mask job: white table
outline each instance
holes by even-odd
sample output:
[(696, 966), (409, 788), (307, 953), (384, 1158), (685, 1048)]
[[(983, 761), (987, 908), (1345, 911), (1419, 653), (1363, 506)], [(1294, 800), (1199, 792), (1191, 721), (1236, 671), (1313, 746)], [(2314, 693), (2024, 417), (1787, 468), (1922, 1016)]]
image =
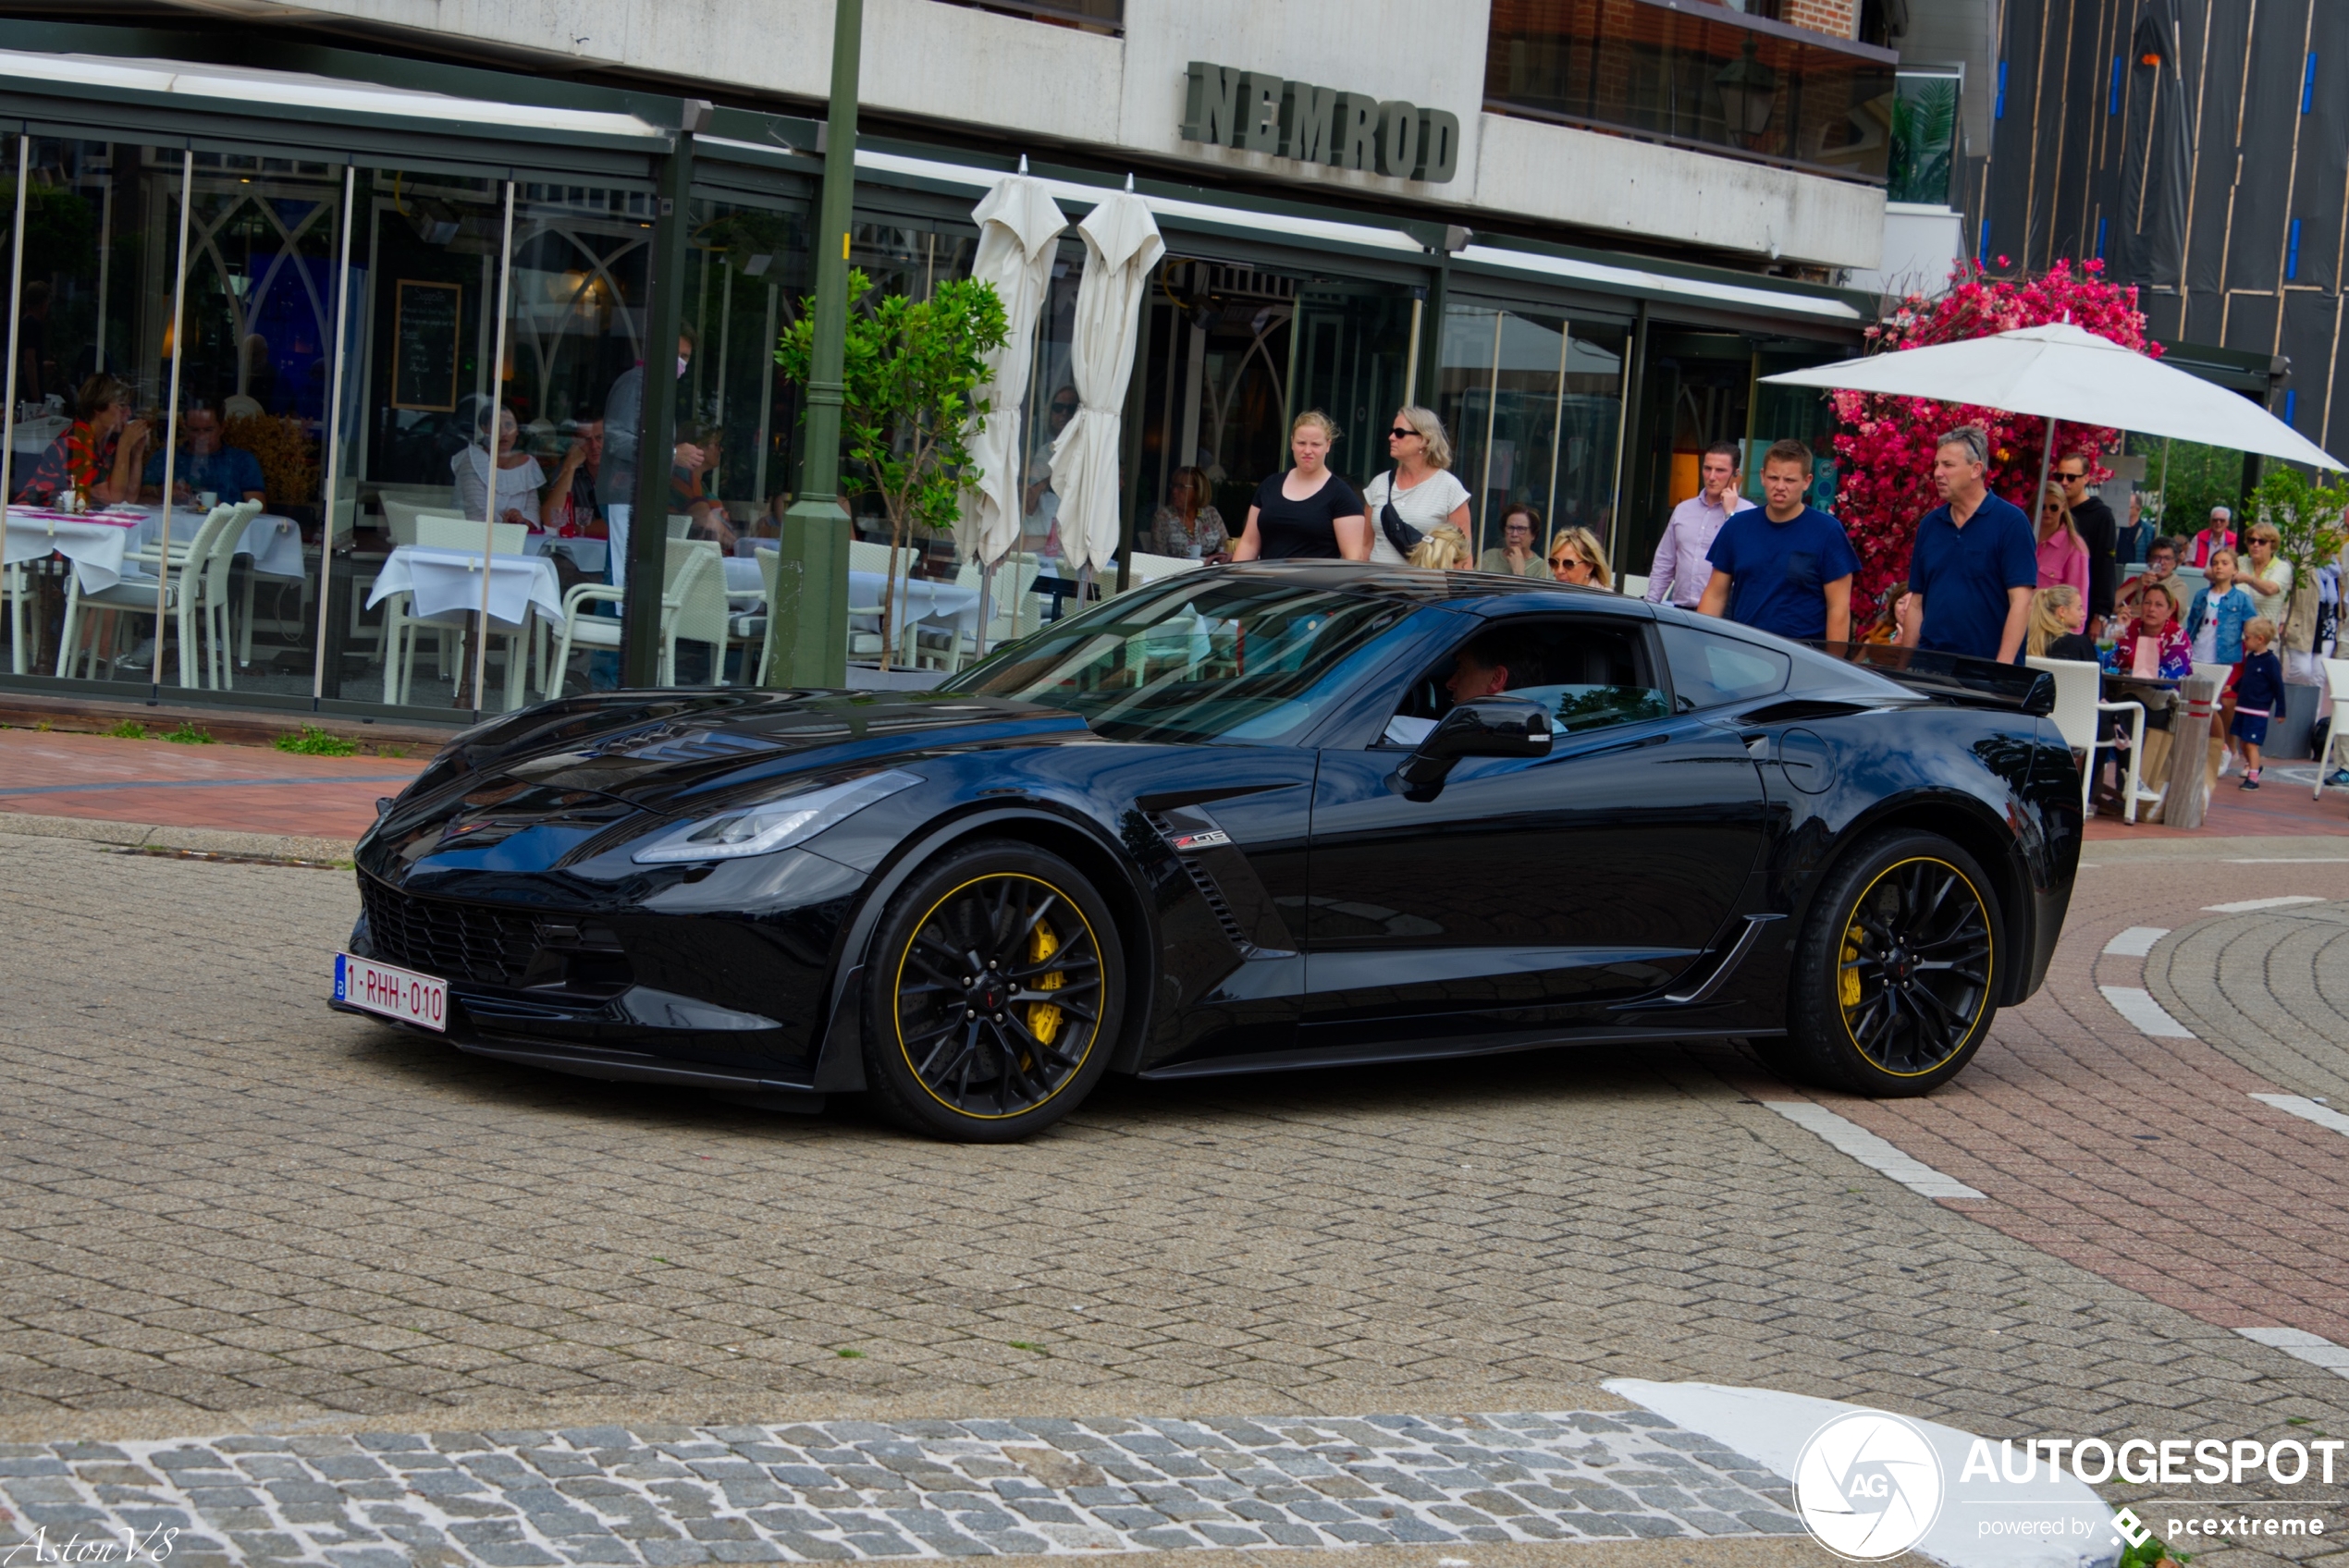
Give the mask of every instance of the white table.
[[(483, 608), (483, 552), (417, 545), (396, 546), (378, 572), (366, 604), (372, 607), (398, 592), (412, 594), (412, 617), (449, 624), (461, 624)], [(562, 618), (561, 585), (551, 561), (543, 556), (500, 554), (490, 557), (488, 603), (493, 630), (519, 631), (532, 614), (558, 624)]]
[[(892, 620), (892, 631), (902, 634), (914, 625), (953, 631), (958, 642), (967, 635), (975, 647), (979, 630), (980, 590), (950, 582), (898, 576)], [(887, 573), (852, 570), (849, 574), (851, 605), (879, 604), (888, 591)], [(862, 616), (852, 618), (858, 629), (879, 631), (879, 617)]]
[(581, 536), (568, 537), (540, 533), (530, 536), (529, 546), (533, 553), (567, 557), (585, 576), (601, 579), (609, 562), (609, 547), (608, 540)]
[(46, 450), (57, 438), (72, 427), (72, 420), (62, 414), (18, 422), (14, 428), (13, 450), (18, 454), (37, 456)]
[[(264, 576), (299, 580), (308, 577), (299, 525), (289, 518), (265, 512), (255, 515), (247, 525), (235, 554), (250, 558), (252, 571)], [(109, 508), (104, 515), (135, 517), (135, 548), (151, 549), (161, 540), (162, 514), (159, 505)], [(203, 509), (174, 507), (171, 521), (171, 540), (182, 549), (195, 535), (208, 514)]]
[(6, 508), (5, 563), (10, 567), (45, 558), (55, 552), (73, 562), (81, 591), (87, 594), (115, 586), (124, 577), (123, 557), (133, 542), (137, 518), (105, 514), (75, 515), (20, 506)]

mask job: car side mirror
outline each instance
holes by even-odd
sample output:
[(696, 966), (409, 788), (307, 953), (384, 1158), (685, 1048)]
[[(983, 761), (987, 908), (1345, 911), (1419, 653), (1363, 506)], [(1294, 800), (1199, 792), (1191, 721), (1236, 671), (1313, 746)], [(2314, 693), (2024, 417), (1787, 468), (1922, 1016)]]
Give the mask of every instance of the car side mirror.
[(1549, 753), (1553, 735), (1549, 714), (1542, 704), (1521, 698), (1495, 696), (1457, 704), (1397, 768), (1395, 777), (1408, 799), (1432, 799), (1458, 760), (1464, 757), (1539, 757)]

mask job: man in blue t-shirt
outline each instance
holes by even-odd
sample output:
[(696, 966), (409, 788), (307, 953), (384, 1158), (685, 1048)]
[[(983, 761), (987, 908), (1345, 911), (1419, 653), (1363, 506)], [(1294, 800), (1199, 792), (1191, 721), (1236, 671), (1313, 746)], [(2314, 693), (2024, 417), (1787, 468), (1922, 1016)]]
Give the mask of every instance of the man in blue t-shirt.
[[(193, 505), (201, 494), (210, 492), (225, 503), (264, 499), (265, 485), (262, 467), (252, 450), (224, 445), (220, 414), (209, 402), (193, 401), (182, 412), (178, 425), (182, 446), (172, 465), (174, 499), (181, 505)], [(142, 499), (159, 499), (165, 475), (166, 455), (159, 450), (148, 459), (142, 475)]]
[(1937, 444), (1933, 478), (1944, 502), (1918, 522), (1908, 579), (1913, 613), (1903, 618), (1902, 644), (2003, 662), (2017, 662), (2023, 645), (2032, 597), (2037, 582), (2036, 542), (2031, 522), (2022, 509), (1986, 491), (1987, 436), (1980, 427), (1968, 425), (1948, 432)]
[(1761, 473), (1765, 505), (1727, 517), (1709, 551), (1712, 575), (1698, 607), (1699, 613), (1720, 617), (1798, 641), (1849, 642), (1851, 586), (1860, 563), (1837, 519), (1808, 506), (1803, 498), (1814, 476), (1812, 452), (1802, 442), (1789, 439), (1776, 442), (1765, 454)]

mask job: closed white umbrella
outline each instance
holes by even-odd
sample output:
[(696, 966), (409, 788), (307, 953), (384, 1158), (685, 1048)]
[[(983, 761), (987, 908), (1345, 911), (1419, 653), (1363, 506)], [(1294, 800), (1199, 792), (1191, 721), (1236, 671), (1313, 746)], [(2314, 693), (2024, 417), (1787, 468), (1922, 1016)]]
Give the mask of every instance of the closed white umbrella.
[(1081, 407), (1053, 446), (1051, 462), (1053, 488), (1060, 499), (1057, 524), (1066, 562), (1082, 571), (1111, 560), (1118, 545), (1119, 456), (1122, 409), (1136, 354), (1138, 316), (1150, 272), (1165, 251), (1162, 239), (1146, 204), (1131, 192), (1112, 192), (1078, 226), (1088, 251), (1077, 297), (1072, 348), (1073, 378)]
[(1765, 383), (1926, 398), (2197, 442), (2339, 471), (2345, 466), (2252, 400), (2070, 324), (2050, 324), (1957, 342), (1911, 349), (1764, 377)]
[(1065, 215), (1051, 197), (1044, 183), (1027, 175), (1024, 156), (1019, 173), (1000, 179), (973, 211), (980, 234), (971, 277), (992, 285), (1006, 315), (1005, 345), (987, 357), (991, 376), (979, 392), (991, 409), (970, 450), (980, 477), (965, 495), (965, 515), (956, 531), (959, 559), (976, 558), (990, 568), (1018, 545), (1022, 516), (1018, 454), (1022, 410), (1032, 361), (1036, 325), (1045, 298), (1055, 243), (1066, 226)]

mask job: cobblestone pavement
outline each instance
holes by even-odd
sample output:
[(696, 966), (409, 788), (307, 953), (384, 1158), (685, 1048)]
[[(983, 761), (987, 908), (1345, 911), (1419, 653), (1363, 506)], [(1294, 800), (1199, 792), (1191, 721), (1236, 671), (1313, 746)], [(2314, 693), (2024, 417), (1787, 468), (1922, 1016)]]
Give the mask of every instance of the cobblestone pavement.
[[(1788, 1095), (1729, 1049), (1590, 1053), (1174, 1086), (1111, 1084), (1055, 1134), (1013, 1148), (958, 1148), (900, 1136), (844, 1109), (819, 1119), (768, 1118), (693, 1096), (523, 1072), (323, 1010), (324, 958), (355, 912), (348, 876), (322, 871), (131, 859), (87, 843), (0, 835), (0, 1438), (139, 1442), (223, 1433), (586, 1427), (992, 1418), (1615, 1409), (1601, 1378), (1695, 1378), (1874, 1403), (1992, 1435), (2349, 1432), (2349, 1382), (2232, 1330), (2255, 1323), (2170, 1231), (2207, 1189), (2221, 1220), (2268, 1200), (2270, 1234), (2332, 1226), (2293, 1258), (2215, 1264), (2269, 1286), (2275, 1322), (2315, 1329), (2340, 1243), (2341, 1138), (2247, 1099), (2264, 1082), (2210, 1047), (2126, 1031), (2096, 990), (2104, 939), (2125, 925), (2191, 923), (2201, 905), (2272, 891), (2340, 899), (2349, 867), (2104, 863), (2090, 872), (2049, 992), (2005, 1017), (1974, 1069), (1949, 1092), (1890, 1107), (1818, 1097), (1988, 1199), (1936, 1203), (1874, 1173), (1755, 1100)], [(2085, 1223), (2150, 1229), (2166, 1250), (2130, 1274)]]
[[(2084, 870), (2062, 949), (2044, 990), (1998, 1023), (1999, 1045), (1957, 1082), (1925, 1100), (1871, 1102), (1825, 1095), (1814, 1096), (1931, 1167), (1986, 1194), (1986, 1203), (1963, 1206), (1980, 1220), (2127, 1288), (2223, 1328), (2296, 1328), (2349, 1345), (2349, 1138), (2253, 1099), (2260, 1092), (2307, 1092), (2349, 1076), (2349, 1008), (2332, 1011), (2343, 977), (2311, 968), (2329, 941), (2336, 965), (2349, 956), (2349, 905), (2321, 902), (2292, 906), (2312, 916), (2208, 916), (2204, 905), (2267, 897), (2336, 899), (2349, 892), (2349, 853), (2338, 861), (2111, 859)], [(2159, 987), (2201, 1038), (2149, 1037), (2118, 1012), (2099, 986), (2145, 986), (2157, 970), (2171, 979)], [(2103, 951), (2109, 940), (2128, 927), (2171, 927), (2147, 958)], [(2248, 946), (2258, 937), (2276, 942), (2263, 964)]]
[(2317, 903), (2228, 915), (2204, 915), (2158, 944), (2144, 964), (2144, 985), (2170, 1013), (2199, 1037), (2249, 1071), (2291, 1092), (2331, 1098), (2349, 1108), (2349, 903)]
[(1427, 1419), (1412, 1416), (1278, 1422), (1092, 1419), (542, 1430), (20, 1445), (0, 1463), (0, 1488), (18, 1520), (0, 1526), (0, 1547), (44, 1537), (168, 1542), (170, 1562), (320, 1560), (345, 1568), (388, 1568), (421, 1558), (490, 1563), (756, 1562), (1150, 1550), (1178, 1548), (1310, 1547), (1800, 1535), (1783, 1480), (1661, 1417), (1639, 1411)]

